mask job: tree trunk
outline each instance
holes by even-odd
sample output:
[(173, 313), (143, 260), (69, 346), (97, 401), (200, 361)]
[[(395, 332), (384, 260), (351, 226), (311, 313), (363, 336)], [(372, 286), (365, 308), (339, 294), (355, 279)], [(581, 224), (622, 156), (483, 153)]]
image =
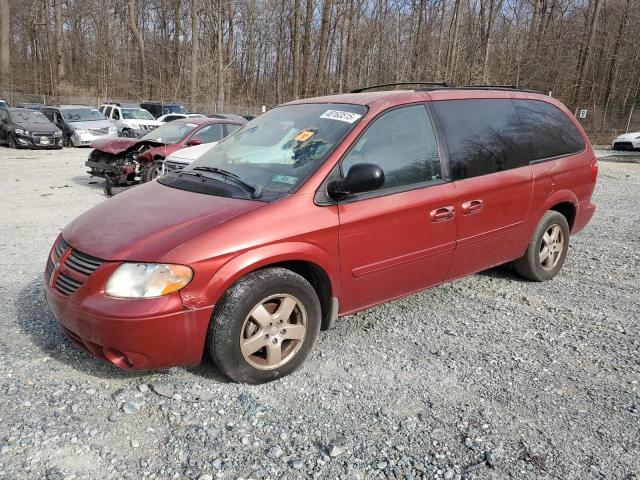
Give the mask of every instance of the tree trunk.
[(304, 34), (302, 52), (303, 57), (302, 62), (301, 76), (302, 80), (302, 88), (303, 96), (307, 96), (309, 92), (309, 72), (308, 72), (310, 61), (310, 48), (311, 34), (313, 11), (313, 0), (306, 0), (306, 12), (304, 30)]
[(0, 0), (0, 89), (8, 90), (10, 86), (11, 73), (10, 56), (10, 11), (9, 0)]
[(619, 28), (616, 37), (615, 44), (613, 50), (607, 78), (604, 89), (605, 89), (603, 102), (606, 108), (608, 107), (613, 87), (616, 77), (619, 60), (621, 54), (620, 50), (622, 45), (622, 41), (629, 19), (629, 13), (632, 1), (633, 0), (627, 0), (625, 6), (620, 22)]
[(57, 77), (57, 82), (60, 83), (65, 80), (66, 75), (63, 45), (62, 10), (62, 0), (55, 0), (55, 18), (56, 30), (55, 41), (56, 55)]
[(197, 0), (191, 0), (191, 27), (192, 31), (191, 33), (192, 37), (191, 52), (191, 67), (190, 106), (192, 111), (196, 111), (197, 83), (198, 55), (198, 39), (199, 33), (198, 29)]
[(298, 99), (300, 92), (300, 41), (301, 19), (301, 6), (300, 4), (301, 0), (295, 0), (294, 5), (294, 14), (293, 37), (293, 53), (292, 68), (293, 72), (292, 87), (292, 95), (293, 99)]
[(148, 98), (149, 92), (148, 86), (147, 71), (144, 40), (137, 27), (137, 17), (135, 7), (135, 0), (128, 0), (129, 28), (137, 43), (140, 61), (142, 91), (142, 95), (145, 99)]
[(225, 100), (224, 95), (224, 66), (223, 33), (223, 0), (218, 0), (218, 17), (217, 40), (218, 68), (217, 108), (218, 113), (223, 112)]

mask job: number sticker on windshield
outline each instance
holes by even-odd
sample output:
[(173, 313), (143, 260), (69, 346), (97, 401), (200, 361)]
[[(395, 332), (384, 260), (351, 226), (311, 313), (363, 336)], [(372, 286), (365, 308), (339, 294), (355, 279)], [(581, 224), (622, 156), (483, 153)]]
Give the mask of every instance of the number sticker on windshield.
[(353, 123), (359, 119), (362, 115), (350, 112), (344, 111), (332, 110), (328, 110), (319, 117), (323, 119), (328, 119), (342, 121), (348, 123)]

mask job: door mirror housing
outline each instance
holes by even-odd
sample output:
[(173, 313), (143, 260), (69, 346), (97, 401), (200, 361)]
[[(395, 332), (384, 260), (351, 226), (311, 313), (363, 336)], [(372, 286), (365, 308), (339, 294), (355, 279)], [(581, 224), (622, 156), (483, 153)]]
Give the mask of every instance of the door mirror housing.
[(327, 191), (330, 197), (336, 200), (341, 200), (355, 194), (371, 191), (380, 188), (383, 184), (385, 179), (383, 170), (377, 165), (369, 163), (359, 163), (352, 166), (344, 179), (331, 181), (327, 186)]
[(190, 139), (192, 140), (187, 141), (186, 145), (189, 146), (194, 146), (201, 145), (202, 143), (202, 141), (198, 139)]

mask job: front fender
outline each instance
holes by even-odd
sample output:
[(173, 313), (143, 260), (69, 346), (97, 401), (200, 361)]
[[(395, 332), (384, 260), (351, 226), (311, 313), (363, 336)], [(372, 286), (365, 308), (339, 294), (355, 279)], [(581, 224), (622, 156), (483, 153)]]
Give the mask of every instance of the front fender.
[(339, 267), (335, 259), (327, 252), (316, 245), (302, 242), (282, 242), (268, 245), (247, 251), (225, 262), (208, 281), (195, 290), (185, 289), (183, 296), (184, 306), (188, 308), (199, 308), (215, 304), (229, 287), (241, 277), (253, 271), (273, 264), (290, 261), (304, 261), (318, 265), (327, 275), (331, 284), (331, 295), (340, 299), (340, 286)]

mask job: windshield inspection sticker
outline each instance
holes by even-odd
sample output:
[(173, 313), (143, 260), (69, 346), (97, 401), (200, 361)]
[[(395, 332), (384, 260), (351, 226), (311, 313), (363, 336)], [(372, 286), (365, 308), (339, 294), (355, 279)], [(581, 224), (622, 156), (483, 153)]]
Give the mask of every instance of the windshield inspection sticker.
[(295, 138), (296, 141), (300, 142), (304, 142), (306, 141), (313, 136), (316, 132), (312, 130), (301, 130)]
[(274, 175), (272, 179), (273, 182), (284, 183), (288, 184), (293, 185), (297, 182), (297, 177), (288, 176), (282, 175)]
[(325, 119), (329, 119), (341, 121), (348, 123), (353, 123), (359, 119), (362, 115), (350, 112), (344, 111), (332, 110), (328, 110), (322, 114), (319, 118)]

